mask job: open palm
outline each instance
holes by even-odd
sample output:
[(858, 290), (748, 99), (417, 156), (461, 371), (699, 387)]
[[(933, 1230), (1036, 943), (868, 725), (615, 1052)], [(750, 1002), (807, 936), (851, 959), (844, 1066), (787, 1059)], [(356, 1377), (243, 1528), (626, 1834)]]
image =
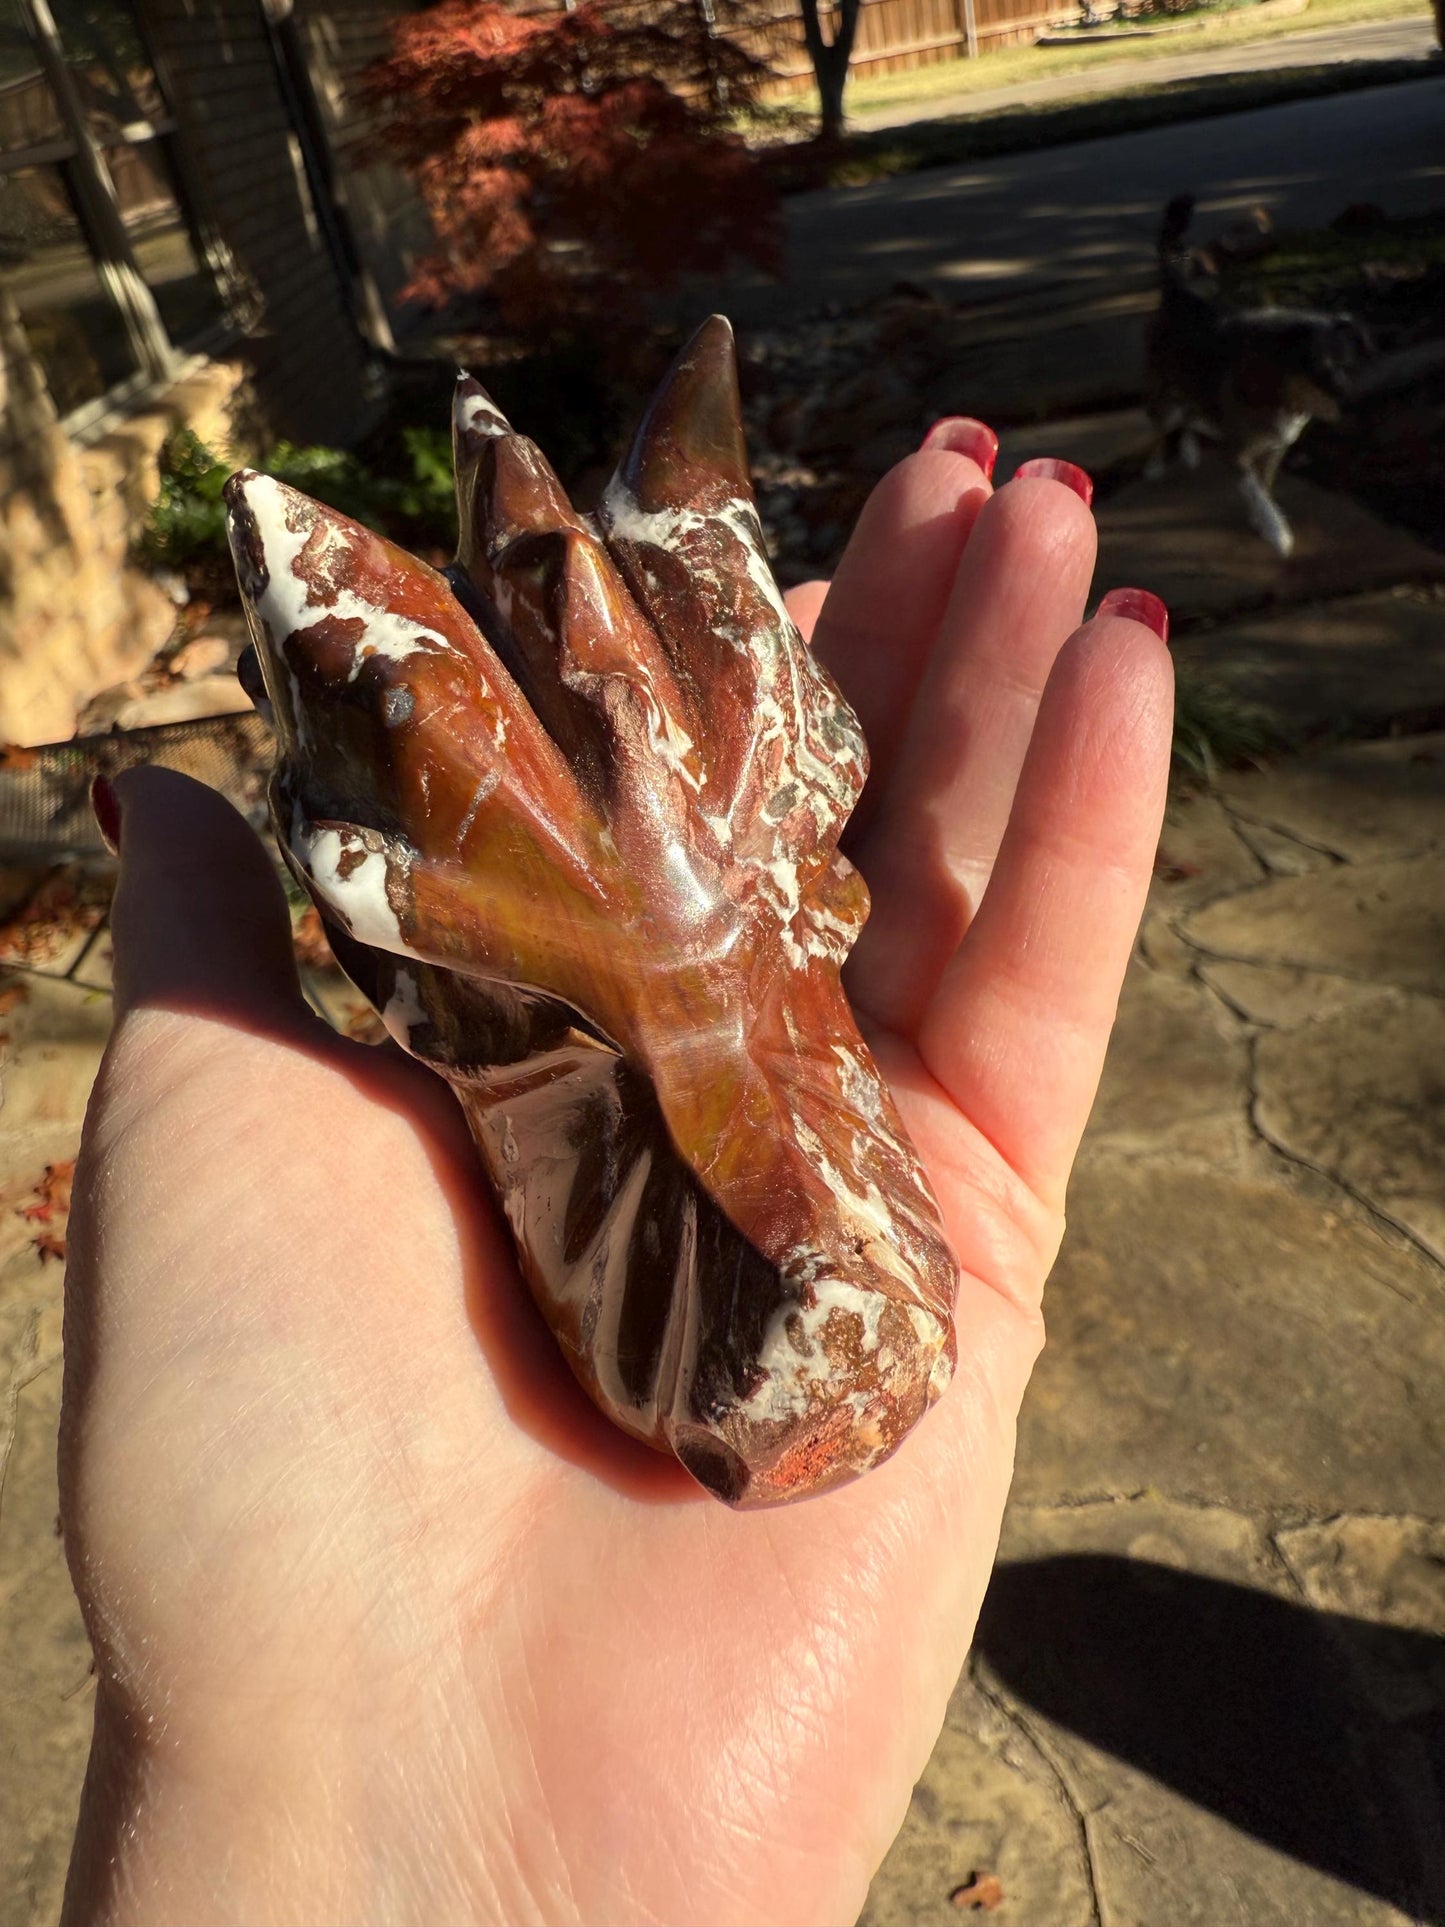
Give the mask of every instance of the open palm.
[(934, 1183), (963, 1273), (956, 1382), (895, 1458), (852, 1487), (776, 1512), (729, 1514), (675, 1466), (616, 1434), (583, 1399), (528, 1300), (449, 1092), (390, 1048), (370, 1051), (329, 1034), (300, 1001), (281, 894), (257, 842), (224, 803), (178, 776), (140, 771), (120, 784), (122, 868), (116, 906), (117, 1024), (86, 1123), (67, 1282), (63, 1513), (72, 1570), (100, 1660), (97, 1730), (67, 1902), (69, 1921), (720, 1923), (846, 1922), (855, 1915), (928, 1753), (974, 1626), (1011, 1472), (1014, 1418), (1041, 1336), (1038, 1302), (1062, 1227), (1063, 1188), (1096, 1080), (1157, 837), (1168, 744), (1169, 662), (1151, 630), (1121, 614), (1078, 625), (1093, 561), (1093, 527), (1080, 499), (1053, 479), (1020, 479), (997, 494), (945, 430), (879, 485), (828, 596), (810, 584), (792, 602), (865, 724), (876, 768), (849, 849), (873, 889), (874, 913), (850, 968), (853, 1003)]

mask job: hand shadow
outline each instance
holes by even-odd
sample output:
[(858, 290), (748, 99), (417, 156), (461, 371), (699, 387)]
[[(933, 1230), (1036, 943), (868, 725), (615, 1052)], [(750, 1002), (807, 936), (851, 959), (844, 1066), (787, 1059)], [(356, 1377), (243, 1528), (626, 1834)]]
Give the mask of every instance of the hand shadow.
[(1445, 1921), (1445, 1639), (1295, 1605), (1263, 1592), (1142, 1561), (1091, 1553), (1003, 1565), (993, 1575), (975, 1645), (1012, 1694), (1053, 1721), (1296, 1859), (1434, 1924)]

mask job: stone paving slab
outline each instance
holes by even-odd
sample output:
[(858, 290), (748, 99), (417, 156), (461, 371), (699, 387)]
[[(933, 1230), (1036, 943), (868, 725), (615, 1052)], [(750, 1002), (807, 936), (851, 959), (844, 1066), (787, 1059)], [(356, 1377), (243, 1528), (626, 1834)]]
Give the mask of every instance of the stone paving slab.
[(1413, 589), (1355, 596), (1231, 620), (1207, 630), (1176, 634), (1173, 646), (1177, 663), (1188, 673), (1208, 679), (1263, 716), (1287, 741), (1369, 730), (1386, 731), (1393, 724), (1437, 723), (1445, 703), (1445, 602), (1434, 589)]
[(1146, 916), (1166, 915), (1178, 918), (1178, 913), (1248, 889), (1267, 880), (1269, 869), (1241, 834), (1239, 822), (1218, 795), (1193, 793), (1172, 798), (1166, 811), (1155, 869), (1155, 877)]
[(1445, 1264), (1445, 1001), (1395, 993), (1346, 1007), (1298, 1032), (1261, 1037), (1257, 1053), (1255, 1113), (1260, 1130), (1288, 1155), (1330, 1175)]
[[(1316, 603), (1407, 583), (1431, 584), (1445, 581), (1445, 555), (1381, 521), (1353, 499), (1326, 491), (1290, 473), (1283, 476), (1276, 494), (1296, 533), (1294, 555), (1282, 560), (1250, 529), (1236, 482), (1220, 457), (1210, 452), (1195, 471), (1176, 467), (1157, 482), (1140, 479), (1101, 504), (1096, 590), (1137, 583), (1162, 596), (1176, 620), (1237, 618), (1242, 610)], [(1190, 643), (1188, 659), (1233, 660), (1233, 648)]]
[(0, 1276), (0, 1342), (4, 1342), (7, 1389), (0, 1449), (4, 1467), (0, 1528), (0, 1838), (0, 1919), (11, 1924), (53, 1922), (58, 1916), (91, 1724), (93, 1693), (90, 1648), (74, 1598), (58, 1532), (55, 1457), (61, 1378), (57, 1267), (47, 1277), (49, 1303), (41, 1310), (20, 1308), (9, 1299), (14, 1280), (9, 1267)]
[[(1004, 1918), (1019, 1927), (1055, 1927), (1077, 1920), (1135, 1927), (1191, 1922), (1257, 1927), (1392, 1927), (1435, 1878), (1434, 1816), (1420, 1801), (1433, 1776), (1419, 1754), (1440, 1729), (1445, 1683), (1421, 1663), (1420, 1645), (1445, 1628), (1445, 1603), (1428, 1581), (1441, 1534), (1429, 1521), (1347, 1517), (1310, 1527), (1275, 1526), (1266, 1515), (1145, 1494), (1072, 1506), (1011, 1506), (972, 1662), (954, 1697), (943, 1734), (864, 1922), (946, 1921), (946, 1881), (986, 1866), (1003, 1880)], [(1032, 1820), (1038, 1832), (1021, 1858), (1013, 1829)], [(1051, 1892), (1046, 1876), (1079, 1880), (1085, 1887)], [(1394, 1601), (1373, 1625), (1382, 1589)]]
[(1445, 1450), (1445, 1276), (1423, 1254), (1384, 1232), (1350, 1199), (1286, 1182), (1275, 1171), (1222, 1172), (1209, 1163), (1100, 1154), (1087, 1157), (1069, 1194), (1071, 1228), (1049, 1288), (1049, 1338), (1021, 1417), (1016, 1496), (1025, 1505), (1130, 1493), (1148, 1487), (1243, 1509), (1300, 1507), (1325, 1515), (1344, 1509), (1431, 1513), (1439, 1505)]
[(63, 980), (0, 971), (0, 990), (21, 993), (0, 1022), (6, 1040), (0, 1046), (0, 1173), (25, 1175), (48, 1160), (55, 1143), (69, 1143), (76, 1138), (111, 1024), (110, 998)]
[(1209, 904), (1187, 918), (1182, 933), (1202, 951), (1221, 958), (1292, 965), (1438, 995), (1445, 994), (1445, 853), (1392, 860), (1367, 866), (1342, 865), (1303, 876), (1282, 878), (1266, 886)]
[(952, 1892), (988, 1872), (999, 1880), (1005, 1895), (999, 1921), (1029, 1927), (1094, 1927), (1098, 1920), (1087, 1848), (1079, 1818), (1049, 1756), (995, 1689), (982, 1685), (969, 1670), (959, 1681), (927, 1768), (914, 1793), (905, 1822), (873, 1885), (858, 1927), (953, 1927), (963, 1916), (951, 1903)]
[(1090, 1146), (1122, 1152), (1171, 1150), (1181, 1155), (1204, 1158), (1222, 1166), (1236, 1163), (1252, 1139), (1248, 1118), (1249, 1043), (1238, 1024), (1206, 987), (1134, 962), (1126, 979), (1109, 1055), (1090, 1126)]
[[(1438, 733), (1346, 745), (1299, 761), (1282, 762), (1259, 770), (1223, 775), (1219, 788), (1233, 823), (1251, 841), (1262, 828), (1290, 838), (1316, 858), (1300, 867), (1317, 868), (1330, 859), (1354, 861), (1419, 855), (1445, 847), (1445, 734)], [(1440, 687), (1445, 695), (1445, 602), (1433, 608), (1439, 628)]]
[[(1368, 1927), (1445, 1918), (1445, 1602), (1439, 1468), (1445, 1463), (1445, 1190), (1445, 865), (1440, 738), (1353, 744), (1225, 779), (1218, 794), (1176, 797), (1096, 1108), (1069, 1196), (1070, 1227), (1045, 1300), (1050, 1337), (1021, 1414), (1016, 1481), (989, 1600), (956, 1709), (985, 1703), (1013, 1737), (1014, 1765), (978, 1723), (924, 1779), (903, 1837), (918, 1878), (946, 1860), (959, 1829), (1006, 1811), (1026, 1743), (1076, 1821), (1072, 1847), (1047, 1843), (1061, 1868), (1084, 1852), (1094, 1927), (1235, 1923), (1242, 1927)], [(1056, 1927), (1026, 1865), (1005, 1917), (1020, 1927)], [(981, 1812), (949, 1808), (947, 1774), (965, 1771)]]
[(1318, 1608), (1405, 1630), (1437, 1635), (1442, 1629), (1441, 1571), (1445, 1566), (1445, 1523), (1425, 1518), (1354, 1515), (1287, 1529), (1277, 1535), (1276, 1545), (1305, 1597)]
[(1005, 481), (1023, 461), (1037, 457), (1060, 457), (1080, 465), (1096, 482), (1119, 462), (1144, 461), (1153, 439), (1153, 430), (1143, 409), (1135, 408), (1056, 418), (1036, 425), (1011, 427), (1000, 431), (1001, 443), (996, 479)]
[(1373, 1002), (1381, 994), (1377, 986), (1298, 967), (1207, 959), (1197, 962), (1198, 979), (1214, 990), (1224, 1004), (1254, 1025), (1271, 1029), (1292, 1030), (1342, 1009)]

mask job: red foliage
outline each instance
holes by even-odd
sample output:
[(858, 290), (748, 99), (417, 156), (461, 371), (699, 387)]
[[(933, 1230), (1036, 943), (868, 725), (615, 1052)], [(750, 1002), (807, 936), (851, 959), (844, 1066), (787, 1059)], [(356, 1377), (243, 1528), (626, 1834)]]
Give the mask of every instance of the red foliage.
[(781, 226), (775, 196), (730, 119), (754, 101), (768, 66), (709, 28), (735, 26), (749, 0), (664, 0), (641, 15), (634, 0), (581, 0), (573, 12), (519, 16), (494, 0), (445, 0), (395, 23), (392, 52), (363, 76), (362, 98), (379, 120), (378, 146), (410, 171), (427, 206), (440, 246), (417, 266), (407, 294), (439, 305), (459, 295), (483, 295), (502, 330), (526, 336), (574, 329), (601, 312), (614, 319), (634, 312), (641, 296), (691, 271), (715, 271), (737, 256), (771, 268), (779, 259)]

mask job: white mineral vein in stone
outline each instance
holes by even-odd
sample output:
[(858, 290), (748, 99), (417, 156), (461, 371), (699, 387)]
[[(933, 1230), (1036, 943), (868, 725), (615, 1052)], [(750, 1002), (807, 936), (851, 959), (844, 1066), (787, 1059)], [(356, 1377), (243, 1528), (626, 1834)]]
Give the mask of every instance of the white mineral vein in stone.
[[(404, 938), (387, 894), (387, 857), (384, 851), (367, 849), (360, 830), (350, 826), (317, 827), (296, 807), (293, 812), (287, 846), (313, 885), (316, 894), (357, 941), (395, 954), (414, 955)], [(343, 875), (340, 868), (343, 857), (361, 851), (363, 859)]]
[(458, 398), (455, 412), (458, 425), (465, 431), (495, 438), (512, 433), (510, 424), (498, 408), (485, 395), (478, 394)]
[[(814, 740), (822, 710), (835, 700), (821, 681), (773, 576), (754, 504), (737, 496), (712, 512), (680, 507), (644, 511), (620, 476), (612, 477), (596, 517), (606, 535), (678, 555), (696, 574), (713, 575), (696, 552), (699, 538), (725, 531), (740, 555), (747, 580), (773, 618), (751, 634), (750, 645), (759, 679), (748, 758), (755, 768), (771, 755), (777, 764), (775, 797), (797, 787), (802, 805), (812, 811), (820, 838), (832, 834), (852, 800), (862, 745), (850, 755), (830, 755)], [(801, 907), (797, 864), (784, 852), (781, 825), (792, 813), (791, 808), (772, 820), (777, 833), (771, 860), (744, 856), (738, 861), (757, 872), (759, 891), (781, 920), (789, 960), (800, 965), (810, 955), (830, 954), (832, 945), (806, 931), (801, 943), (791, 927)], [(760, 805), (766, 822), (770, 797)]]
[[(354, 649), (349, 681), (353, 682), (366, 658), (375, 654), (400, 663), (419, 651), (456, 653), (449, 641), (413, 620), (370, 603), (336, 577), (337, 564), (351, 555), (356, 538), (351, 530), (322, 518), (293, 530), (286, 511), (299, 500), (272, 477), (258, 474), (246, 477), (243, 493), (260, 535), (267, 582), (253, 603), (291, 680), (299, 730), (304, 721), (296, 678), (284, 656), (285, 639), (327, 617), (363, 623), (364, 631)], [(297, 564), (309, 544), (309, 578), (298, 573)]]
[(420, 1000), (417, 981), (409, 971), (398, 969), (395, 976), (392, 994), (381, 1014), (382, 1022), (393, 1039), (404, 1048), (410, 1048), (412, 1030), (428, 1021), (428, 1015)]

